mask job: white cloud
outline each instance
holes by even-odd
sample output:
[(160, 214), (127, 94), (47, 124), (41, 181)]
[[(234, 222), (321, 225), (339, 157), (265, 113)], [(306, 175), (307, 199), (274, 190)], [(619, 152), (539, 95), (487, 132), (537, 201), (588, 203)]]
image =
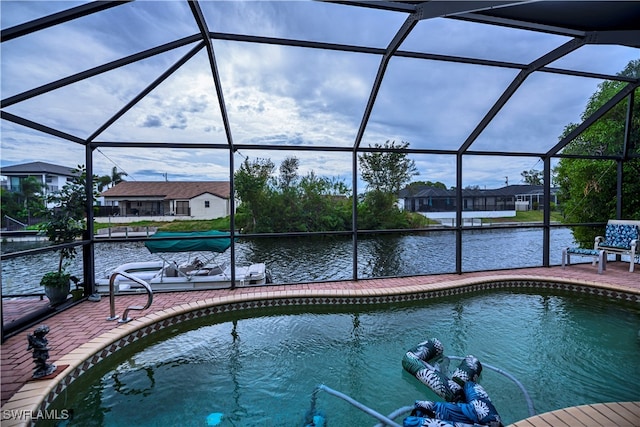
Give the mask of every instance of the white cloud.
[(378, 47), (386, 47), (406, 18), (407, 14), (364, 8), (355, 8), (343, 5), (310, 1), (208, 1), (200, 3), (211, 31), (242, 33), (251, 35), (319, 41), (323, 42)]
[(37, 132), (25, 131), (24, 127), (2, 121), (2, 125), (0, 158), (2, 162), (2, 166), (37, 161), (41, 161), (69, 167), (74, 167), (85, 164), (85, 151), (84, 146)]
[(489, 125), (470, 149), (495, 151), (500, 150), (519, 152), (545, 152), (557, 143), (565, 127), (571, 123), (578, 122), (591, 94), (597, 89), (598, 80), (586, 78), (549, 74), (535, 74), (530, 76)]

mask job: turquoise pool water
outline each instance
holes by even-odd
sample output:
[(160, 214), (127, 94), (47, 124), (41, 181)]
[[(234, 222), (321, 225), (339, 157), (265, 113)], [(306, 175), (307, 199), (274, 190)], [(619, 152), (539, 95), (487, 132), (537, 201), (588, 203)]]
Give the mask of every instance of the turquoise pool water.
[[(54, 407), (73, 410), (73, 418), (64, 425), (84, 426), (202, 426), (211, 425), (230, 426), (301, 426), (317, 383), (342, 392), (385, 415), (418, 399), (438, 399), (429, 389), (403, 370), (400, 362), (405, 351), (426, 338), (436, 337), (443, 342), (447, 356), (475, 355), (485, 363), (504, 369), (521, 381), (530, 394), (538, 414), (564, 407), (598, 402), (640, 400), (640, 364), (636, 363), (640, 352), (640, 310), (639, 306), (574, 294), (536, 294), (495, 291), (409, 304), (349, 307), (349, 313), (332, 308), (303, 313), (247, 312), (201, 319), (159, 333), (120, 351), (82, 376), (57, 398)], [(515, 384), (503, 376), (485, 368), (481, 380), (506, 425), (528, 416), (526, 401)], [(373, 426), (377, 421), (336, 397), (320, 391), (316, 405), (326, 413), (329, 427)]]

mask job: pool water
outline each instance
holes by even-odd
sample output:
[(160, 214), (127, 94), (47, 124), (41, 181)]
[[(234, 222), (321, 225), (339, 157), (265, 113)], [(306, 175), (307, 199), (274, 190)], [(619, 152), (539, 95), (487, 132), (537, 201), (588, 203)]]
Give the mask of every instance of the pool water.
[[(329, 308), (305, 308), (306, 313), (257, 311), (200, 319), (153, 335), (120, 351), (82, 376), (55, 400), (53, 407), (73, 410), (73, 417), (64, 425), (81, 426), (301, 426), (311, 403), (312, 392), (319, 383), (346, 394), (385, 415), (418, 399), (440, 400), (430, 390), (401, 368), (401, 359), (406, 350), (432, 336), (443, 342), (446, 356), (474, 355), (484, 362), (513, 374), (528, 391), (538, 414), (569, 406), (600, 402), (640, 400), (640, 364), (636, 363), (640, 352), (640, 307), (632, 304), (573, 294), (537, 294), (495, 291), (407, 304), (366, 306)], [(485, 368), (480, 379), (506, 425), (528, 416), (527, 403), (517, 386), (504, 376)], [(329, 427), (374, 426), (376, 420), (336, 397), (320, 391), (315, 406), (326, 414)]]

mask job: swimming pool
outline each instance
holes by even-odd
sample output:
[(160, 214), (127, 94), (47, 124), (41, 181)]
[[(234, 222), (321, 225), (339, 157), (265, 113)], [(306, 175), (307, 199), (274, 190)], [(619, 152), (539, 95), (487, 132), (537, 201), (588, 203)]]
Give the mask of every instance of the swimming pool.
[[(185, 322), (158, 332), (119, 351), (81, 376), (59, 395), (52, 407), (74, 411), (68, 425), (90, 426), (207, 425), (207, 416), (223, 414), (219, 426), (300, 426), (309, 407), (312, 391), (320, 383), (345, 393), (385, 415), (417, 399), (435, 399), (435, 395), (400, 367), (403, 352), (426, 338), (436, 337), (444, 343), (446, 355), (475, 354), (481, 361), (506, 370), (519, 379), (529, 391), (538, 414), (564, 407), (597, 402), (639, 400), (640, 366), (635, 362), (640, 351), (640, 308), (633, 304), (570, 293), (491, 291), (412, 303), (368, 306), (313, 307), (237, 312)], [(507, 425), (528, 416), (526, 403), (518, 388), (506, 378), (485, 368), (481, 381)], [(330, 426), (374, 426), (375, 420), (335, 397), (320, 392), (316, 406), (325, 411)]]

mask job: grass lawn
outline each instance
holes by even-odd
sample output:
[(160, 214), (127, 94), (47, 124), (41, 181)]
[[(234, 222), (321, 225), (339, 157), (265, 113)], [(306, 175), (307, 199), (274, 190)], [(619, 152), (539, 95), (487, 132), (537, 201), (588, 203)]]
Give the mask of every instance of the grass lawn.
[[(94, 227), (97, 233), (97, 230), (112, 227), (124, 227), (128, 226), (137, 227), (156, 227), (162, 231), (188, 232), (193, 231), (218, 230), (225, 231), (229, 230), (229, 217), (210, 220), (188, 221), (157, 222), (153, 221), (142, 221), (118, 224), (96, 223)], [(517, 211), (515, 217), (491, 218), (482, 218), (484, 223), (501, 223), (524, 222), (543, 222), (543, 211)], [(562, 217), (559, 212), (551, 212), (551, 222), (562, 222)], [(428, 223), (439, 223), (435, 221), (430, 221), (421, 215), (419, 216), (423, 219)], [(416, 222), (415, 227), (428, 226), (427, 224), (417, 224)]]
[(166, 231), (183, 232), (212, 230), (229, 231), (229, 217), (226, 218), (220, 218), (212, 220), (185, 221), (179, 220), (169, 222), (151, 221), (142, 221), (127, 223), (110, 224), (108, 223), (95, 223), (94, 228), (96, 232), (100, 229), (131, 226), (132, 227), (157, 227), (159, 231)]

